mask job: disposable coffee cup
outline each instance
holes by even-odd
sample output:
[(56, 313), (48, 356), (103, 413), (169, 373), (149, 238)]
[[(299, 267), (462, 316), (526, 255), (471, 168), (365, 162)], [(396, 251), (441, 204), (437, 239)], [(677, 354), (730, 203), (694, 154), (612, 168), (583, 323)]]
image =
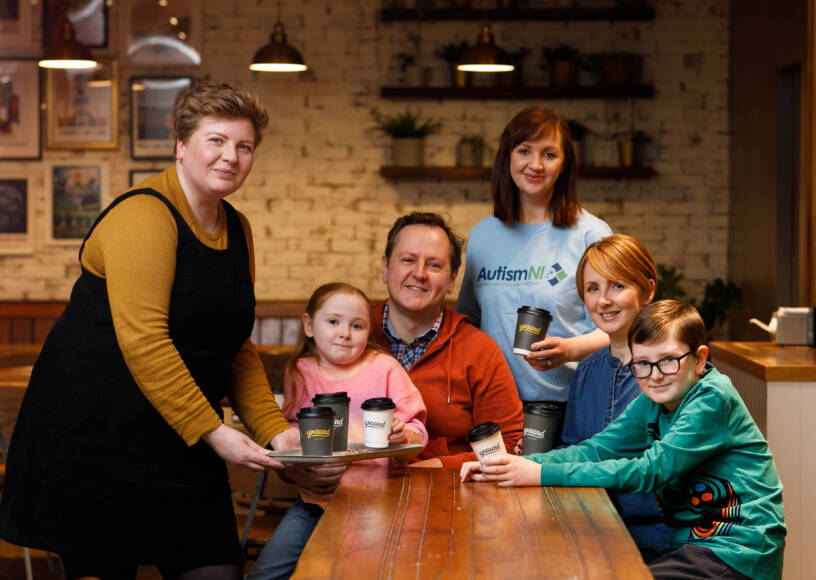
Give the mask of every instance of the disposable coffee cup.
[(332, 442), (334, 423), (334, 411), (328, 407), (306, 407), (300, 409), (297, 415), (301, 439), (302, 452), (304, 456), (330, 456), (332, 452)]
[(529, 306), (523, 306), (517, 309), (517, 321), (514, 341), (513, 352), (519, 355), (525, 356), (530, 353), (532, 344), (546, 338), (547, 332), (553, 316), (547, 310)]
[(555, 441), (555, 437), (561, 414), (558, 406), (545, 403), (528, 403), (524, 409), (524, 424), (523, 429), (522, 452), (526, 455), (546, 452), (552, 449)]
[(328, 407), (335, 412), (334, 421), (333, 443), (332, 447), (334, 451), (343, 451), (347, 449), (348, 441), (348, 425), (349, 405), (350, 399), (346, 392), (317, 394), (312, 399), (313, 406)]
[(485, 422), (476, 425), (469, 430), (466, 437), (481, 465), (484, 466), (484, 461), (485, 457), (506, 455), (506, 451), (499, 424), (492, 422)]
[(364, 442), (366, 447), (377, 448), (384, 448), (388, 447), (389, 443), (388, 439), (391, 432), (391, 427), (395, 406), (394, 402), (387, 396), (368, 399), (362, 403), (361, 407), (363, 412), (364, 434)]

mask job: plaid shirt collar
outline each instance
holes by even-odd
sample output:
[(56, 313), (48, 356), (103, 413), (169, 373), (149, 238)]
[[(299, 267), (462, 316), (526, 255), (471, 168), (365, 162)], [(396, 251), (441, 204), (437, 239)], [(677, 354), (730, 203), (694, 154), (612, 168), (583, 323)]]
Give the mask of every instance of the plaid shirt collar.
[(426, 332), (418, 336), (410, 343), (403, 341), (394, 330), (390, 320), (389, 309), (389, 304), (387, 301), (384, 306), (383, 317), (383, 331), (389, 343), (392, 354), (406, 371), (410, 369), (413, 365), (425, 352), (428, 346), (437, 336), (442, 323), (444, 310), (440, 308), (440, 311), (434, 322)]

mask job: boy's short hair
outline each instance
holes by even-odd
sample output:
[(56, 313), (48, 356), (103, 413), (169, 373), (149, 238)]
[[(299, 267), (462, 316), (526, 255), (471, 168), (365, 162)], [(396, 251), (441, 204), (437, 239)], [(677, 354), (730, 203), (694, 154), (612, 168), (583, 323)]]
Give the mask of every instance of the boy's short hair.
[(393, 249), (396, 243), (396, 239), (400, 231), (404, 228), (411, 225), (424, 225), (430, 227), (437, 227), (443, 230), (450, 242), (450, 267), (452, 273), (456, 273), (461, 265), (461, 260), (463, 241), (458, 235), (453, 232), (444, 217), (438, 214), (430, 212), (421, 212), (416, 211), (402, 216), (397, 219), (388, 233), (385, 254), (386, 260), (390, 260)]
[(688, 345), (691, 350), (696, 352), (698, 347), (705, 344), (706, 331), (704, 323), (698, 311), (691, 305), (675, 300), (661, 300), (645, 306), (635, 317), (628, 333), (628, 342), (630, 350), (634, 344), (651, 344), (672, 337), (681, 342)]

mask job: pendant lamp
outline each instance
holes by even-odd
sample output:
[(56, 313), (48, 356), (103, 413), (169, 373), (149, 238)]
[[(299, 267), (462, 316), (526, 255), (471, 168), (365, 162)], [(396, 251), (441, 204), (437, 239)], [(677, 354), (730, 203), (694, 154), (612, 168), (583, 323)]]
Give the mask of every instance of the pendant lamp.
[(493, 35), (486, 20), (482, 25), (477, 44), (469, 47), (465, 50), (457, 67), (458, 70), (473, 72), (506, 72), (513, 71), (514, 67), (505, 51), (494, 43)]
[(89, 48), (77, 40), (73, 26), (67, 16), (63, 26), (63, 34), (62, 38), (46, 47), (42, 59), (37, 63), (41, 68), (71, 69), (87, 69), (96, 67), (98, 63), (92, 56)]
[(307, 70), (301, 53), (287, 43), (283, 24), (278, 20), (270, 37), (270, 42), (257, 51), (249, 67), (251, 70), (269, 72), (295, 72)]

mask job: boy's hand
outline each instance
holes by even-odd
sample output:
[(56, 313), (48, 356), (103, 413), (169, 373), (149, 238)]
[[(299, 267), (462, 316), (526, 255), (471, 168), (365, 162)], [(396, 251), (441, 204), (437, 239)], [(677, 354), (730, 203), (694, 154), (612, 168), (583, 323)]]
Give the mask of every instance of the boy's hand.
[(498, 486), (504, 487), (513, 486), (531, 486), (540, 485), (540, 479), (541, 465), (523, 457), (508, 455), (488, 457), (484, 459), (485, 467), (480, 467), (478, 462), (468, 462), (463, 464), (460, 475), (462, 481), (470, 480), (475, 481), (491, 481), (496, 482)]
[(520, 456), (524, 454), (523, 451), (523, 438), (518, 440), (513, 450), (515, 454)]

